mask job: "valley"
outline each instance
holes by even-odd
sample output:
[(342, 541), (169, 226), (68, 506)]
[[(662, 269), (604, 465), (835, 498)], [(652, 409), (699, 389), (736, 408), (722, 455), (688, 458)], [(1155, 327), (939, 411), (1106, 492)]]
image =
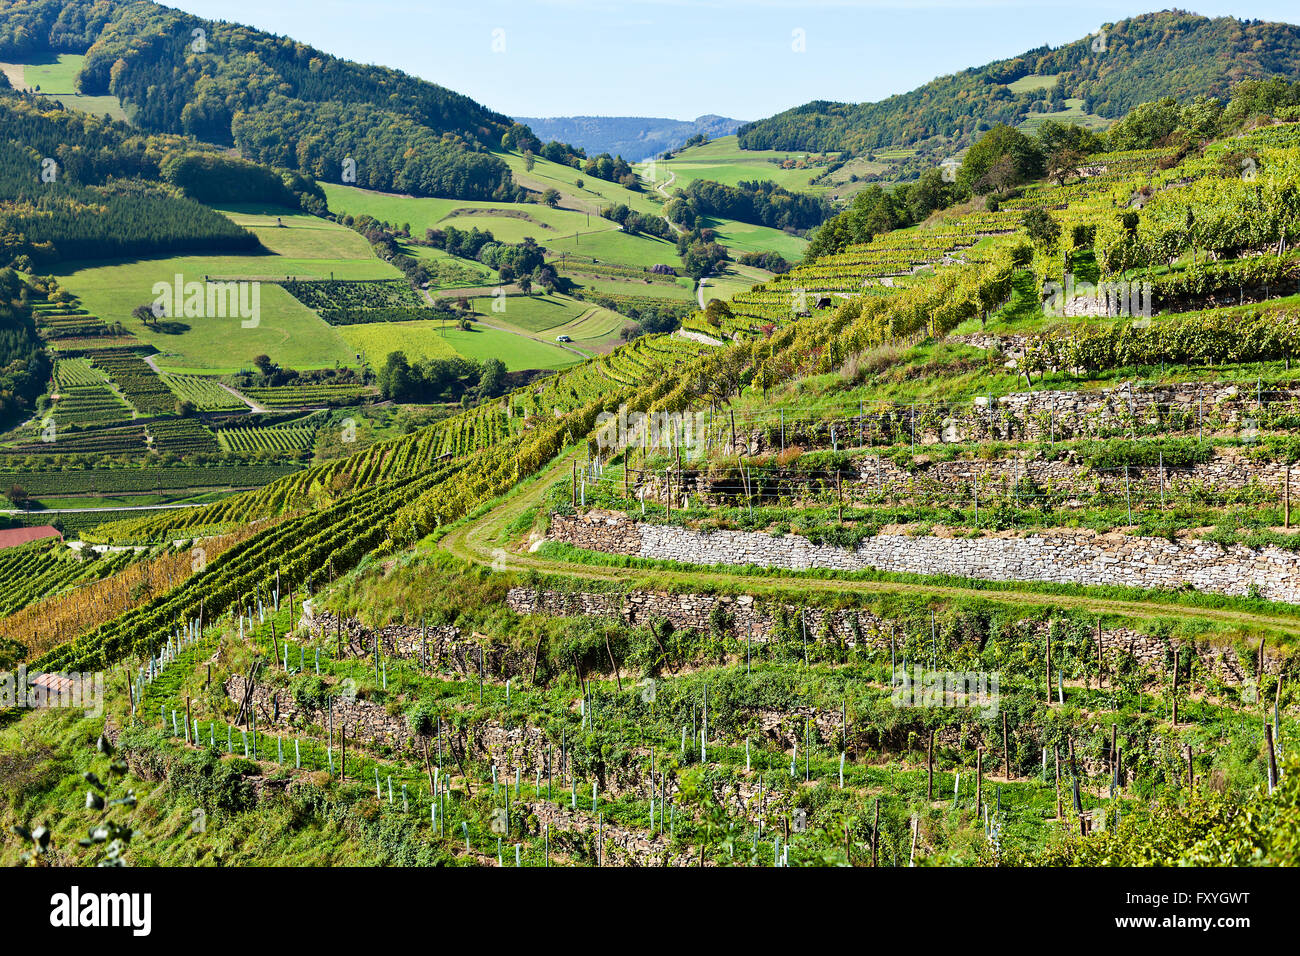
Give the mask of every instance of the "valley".
[[(990, 888), (1047, 866), (1105, 883), (1100, 867), (1280, 867), (1299, 862), (1300, 517), (1290, 508), (1300, 450), (1300, 85), (1289, 25), (1155, 12), (1108, 25), (1109, 67), (1093, 37), (992, 62), (875, 103), (815, 102), (712, 136), (700, 131), (652, 156), (616, 156), (550, 138), (449, 88), (244, 26), (147, 3), (1, 3), (0, 329), (0, 672), (100, 685), (95, 711), (44, 698), (0, 700), (0, 861), (36, 867), (643, 867), (990, 868)], [(1158, 75), (1192, 50), (1206, 54), (1163, 86)]]

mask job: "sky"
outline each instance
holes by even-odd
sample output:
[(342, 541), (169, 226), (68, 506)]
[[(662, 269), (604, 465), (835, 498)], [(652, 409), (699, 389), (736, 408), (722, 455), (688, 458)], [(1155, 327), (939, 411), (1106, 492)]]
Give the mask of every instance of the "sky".
[[(468, 95), (488, 107), (511, 116), (540, 117), (579, 115), (659, 116), (686, 119), (712, 112), (742, 120), (757, 119), (812, 100), (869, 101), (911, 89), (931, 79), (1044, 45), (1057, 46), (1095, 33), (1104, 23), (1175, 5), (1168, 2), (1032, 0), (455, 0), (171, 0), (167, 4), (207, 18), (239, 22), (305, 42), (340, 57), (397, 68)], [(1178, 6), (1205, 15), (1300, 22), (1296, 0), (1236, 0), (1230, 3), (1181, 1)]]

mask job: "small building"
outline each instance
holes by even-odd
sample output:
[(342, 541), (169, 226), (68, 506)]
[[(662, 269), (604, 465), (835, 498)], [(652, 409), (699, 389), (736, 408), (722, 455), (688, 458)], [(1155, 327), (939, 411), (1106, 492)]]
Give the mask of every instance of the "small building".
[(0, 530), (0, 549), (8, 548), (38, 540), (49, 538), (57, 538), (61, 540), (63, 536), (57, 529), (50, 525), (43, 525), (39, 526), (25, 526)]

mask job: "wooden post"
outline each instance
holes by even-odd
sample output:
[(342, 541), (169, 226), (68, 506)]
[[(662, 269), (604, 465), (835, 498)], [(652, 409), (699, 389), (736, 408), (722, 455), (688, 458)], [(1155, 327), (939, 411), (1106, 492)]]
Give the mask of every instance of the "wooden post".
[(1057, 819), (1061, 819), (1063, 815), (1062, 810), (1060, 790), (1060, 762), (1059, 745), (1054, 745), (1053, 750), (1054, 755), (1055, 773), (1056, 814)]
[(577, 466), (576, 459), (571, 462), (571, 505), (575, 510), (577, 507)]
[(1096, 630), (1097, 648), (1098, 678), (1098, 689), (1101, 690), (1104, 682), (1104, 665), (1101, 624), (1100, 618), (1098, 618)]
[(1046, 666), (1047, 700), (1050, 708), (1052, 702), (1052, 684), (1051, 677), (1052, 673), (1051, 666), (1051, 623), (1049, 620), (1049, 626), (1046, 638)]
[(927, 800), (933, 800), (933, 759), (934, 737), (935, 733), (932, 729), (929, 734), (927, 749)]
[(1004, 775), (1008, 782), (1011, 778), (1010, 771), (1010, 761), (1009, 740), (1006, 714), (1003, 710), (1002, 715), (1003, 747), (1004, 755)]
[(1178, 664), (1178, 648), (1174, 647), (1172, 691), (1172, 723), (1176, 727), (1178, 723), (1178, 673), (1179, 669)]
[(667, 516), (670, 520), (672, 511), (672, 479), (671, 470), (666, 468), (665, 470), (666, 492), (665, 499)]
[(730, 417), (731, 435), (732, 453), (739, 456), (739, 453), (736, 434), (734, 414), (734, 408), (729, 409)]
[(1072, 737), (1067, 737), (1068, 753), (1074, 808), (1077, 814), (1082, 814), (1082, 807), (1077, 778), (1077, 770), (1073, 746)]
[[(188, 694), (186, 697), (186, 712), (187, 732), (187, 736), (189, 735), (189, 731), (192, 726), (191, 709), (191, 699)], [(197, 738), (194, 742), (197, 747)]]
[(340, 781), (346, 780), (346, 725), (340, 721), (340, 742), (341, 746), (340, 777)]
[(874, 818), (872, 832), (871, 859), (873, 868), (878, 866), (878, 847), (879, 825), (879, 815), (880, 801), (878, 796), (875, 801)]
[(837, 470), (836, 475), (837, 516), (837, 523), (843, 525), (843, 507), (842, 502), (841, 479), (840, 473)]
[(1111, 746), (1110, 757), (1112, 782), (1117, 782), (1118, 775), (1117, 748), (1117, 725), (1113, 724), (1112, 729)]
[(1284, 512), (1284, 528), (1289, 529), (1290, 519), (1290, 479), (1291, 465), (1287, 463), (1285, 477)]
[(1188, 780), (1189, 798), (1194, 795), (1194, 779), (1193, 756), (1191, 745), (1186, 745), (1186, 754), (1188, 774)]
[(975, 813), (977, 821), (980, 817), (982, 802), (982, 767), (983, 747), (977, 747), (977, 780)]
[(621, 678), (617, 664), (612, 653), (612, 649), (608, 635), (608, 631), (605, 632), (605, 642), (611, 665), (615, 675), (620, 693), (622, 693)]
[(1278, 779), (1278, 773), (1274, 743), (1274, 736), (1272, 724), (1265, 723), (1265, 735), (1268, 754), (1269, 790), (1270, 794), (1276, 786)]

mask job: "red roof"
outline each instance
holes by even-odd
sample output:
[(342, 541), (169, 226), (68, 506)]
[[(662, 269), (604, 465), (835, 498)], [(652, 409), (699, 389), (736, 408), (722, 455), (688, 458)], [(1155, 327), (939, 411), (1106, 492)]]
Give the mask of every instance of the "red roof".
[(27, 526), (0, 530), (0, 549), (14, 546), (41, 539), (55, 537), (62, 538), (61, 533), (51, 525), (44, 525), (40, 526)]

